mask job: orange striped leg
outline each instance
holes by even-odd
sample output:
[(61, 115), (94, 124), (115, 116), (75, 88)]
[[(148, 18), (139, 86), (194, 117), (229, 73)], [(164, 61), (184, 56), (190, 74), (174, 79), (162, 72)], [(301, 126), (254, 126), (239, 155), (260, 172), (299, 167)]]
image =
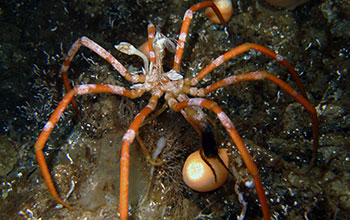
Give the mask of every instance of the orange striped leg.
[(52, 196), (57, 202), (61, 204), (65, 207), (69, 209), (72, 209), (72, 207), (64, 202), (63, 201), (59, 196), (55, 188), (53, 181), (49, 172), (45, 158), (43, 152), (42, 148), (43, 149), (48, 137), (51, 133), (53, 129), (54, 126), (60, 118), (68, 104), (70, 103), (73, 97), (76, 93), (75, 89), (71, 90), (67, 93), (59, 104), (54, 112), (51, 116), (49, 120), (44, 127), (34, 146), (35, 148), (36, 158), (40, 168), (42, 174), (49, 191)]
[[(71, 62), (74, 57), (74, 56), (78, 50), (82, 45), (88, 48), (107, 61), (127, 80), (132, 82), (133, 83), (140, 83), (144, 82), (146, 76), (142, 75), (136, 75), (130, 74), (122, 64), (107, 51), (96, 43), (90, 39), (84, 36), (76, 40), (69, 51), (61, 68), (60, 72), (63, 77), (68, 79), (68, 77), (62, 75), (67, 75), (67, 72)], [(66, 81), (65, 84), (67, 83)]]
[(201, 2), (196, 4), (192, 6), (187, 10), (186, 11), (184, 16), (182, 25), (179, 38), (177, 45), (176, 52), (174, 60), (173, 68), (172, 69), (178, 73), (180, 69), (180, 65), (184, 48), (185, 43), (188, 31), (191, 21), (193, 17), (193, 12), (197, 11), (204, 8), (211, 7), (217, 16), (220, 20), (222, 24), (222, 25), (226, 26), (226, 23), (223, 18), (219, 10), (213, 1), (206, 1), (205, 2)]
[(216, 5), (213, 1), (205, 1), (196, 4), (190, 7), (191, 10), (195, 12), (196, 11), (201, 10), (201, 9), (210, 7), (214, 12), (219, 19), (221, 24), (226, 27), (227, 27), (225, 20), (222, 15), (220, 11)]
[(240, 82), (247, 81), (252, 81), (268, 79), (270, 80), (290, 95), (305, 108), (307, 112), (311, 115), (312, 119), (312, 125), (313, 143), (314, 147), (313, 152), (313, 156), (311, 162), (312, 165), (316, 159), (319, 144), (318, 127), (318, 120), (317, 113), (314, 107), (309, 103), (307, 99), (298, 93), (291, 87), (285, 82), (274, 75), (263, 71), (256, 71), (258, 72), (253, 72), (236, 75), (228, 77), (222, 80), (216, 82), (202, 89), (190, 89), (190, 95), (197, 96), (204, 96), (220, 88)]
[(152, 23), (148, 25), (148, 42), (149, 54), (149, 58), (151, 63), (155, 64), (156, 60), (155, 59), (155, 54), (153, 50), (152, 43), (152, 41), (155, 35), (155, 28), (154, 23), (153, 25)]
[[(71, 62), (77, 52), (81, 46), (81, 38), (78, 38), (73, 44), (69, 50), (61, 67), (60, 71), (60, 75), (61, 75), (63, 80), (64, 86), (67, 92), (71, 90), (71, 87), (67, 73), (68, 70)], [(81, 125), (85, 128), (85, 126), (82, 121), (82, 120), (78, 107), (76, 100), (73, 98), (71, 102), (75, 112), (78, 118)]]
[(269, 49), (260, 45), (253, 43), (246, 43), (241, 45), (234, 48), (222, 55), (217, 58), (204, 68), (194, 77), (185, 83), (188, 85), (194, 86), (207, 75), (212, 71), (223, 63), (231, 59), (236, 56), (248, 51), (251, 49), (258, 51), (268, 56), (277, 61), (287, 68), (290, 73), (296, 82), (302, 94), (305, 98), (307, 98), (305, 90), (300, 79), (298, 75), (290, 63), (280, 55)]
[(174, 105), (170, 107), (176, 111), (179, 111), (189, 106), (199, 106), (207, 109), (216, 113), (220, 121), (227, 131), (238, 149), (239, 150), (243, 160), (249, 171), (254, 180), (255, 186), (261, 206), (262, 212), (265, 220), (269, 220), (270, 218), (269, 209), (265, 195), (265, 192), (259, 175), (258, 170), (254, 162), (245, 145), (232, 123), (228, 116), (223, 112), (216, 102), (207, 99), (201, 98), (192, 98)]
[[(145, 77), (142, 75), (133, 75), (127, 72), (127, 71), (123, 65), (107, 51), (93, 41), (86, 37), (81, 37), (76, 40), (73, 44), (68, 52), (60, 70), (60, 75), (62, 76), (65, 88), (69, 92), (71, 89), (70, 83), (68, 77), (67, 72), (72, 61), (75, 55), (79, 49), (82, 45), (88, 48), (93, 51), (111, 64), (125, 79), (134, 83), (143, 82)], [(79, 120), (83, 127), (84, 127), (78, 107), (76, 100), (73, 97), (72, 101), (71, 101), (75, 112)]]
[(54, 127), (57, 122), (61, 117), (64, 111), (69, 104), (73, 99), (74, 95), (80, 95), (92, 93), (109, 93), (126, 96), (131, 98), (135, 98), (141, 96), (143, 92), (139, 92), (135, 90), (129, 90), (119, 86), (112, 85), (90, 84), (85, 85), (79, 85), (69, 91), (64, 97), (57, 107), (44, 127), (36, 142), (34, 146), (37, 160), (41, 171), (45, 181), (50, 193), (55, 200), (67, 208), (71, 209), (72, 207), (64, 202), (59, 196), (56, 190), (44, 157), (43, 150), (46, 142)]
[(147, 116), (152, 112), (153, 112), (156, 107), (158, 101), (158, 97), (153, 95), (150, 99), (147, 106), (141, 110), (141, 112), (136, 116), (125, 134), (124, 134), (121, 154), (120, 169), (120, 193), (119, 204), (120, 220), (126, 220), (128, 217), (128, 196), (129, 174), (129, 148), (130, 144), (134, 141), (136, 134), (140, 126)]

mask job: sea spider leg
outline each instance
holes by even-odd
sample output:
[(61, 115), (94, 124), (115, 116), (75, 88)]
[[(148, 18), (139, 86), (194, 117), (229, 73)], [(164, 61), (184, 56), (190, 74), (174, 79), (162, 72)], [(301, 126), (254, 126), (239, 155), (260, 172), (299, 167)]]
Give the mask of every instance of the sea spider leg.
[(137, 114), (123, 137), (123, 141), (121, 154), (120, 167), (120, 192), (119, 205), (120, 219), (127, 219), (128, 215), (128, 196), (129, 174), (129, 148), (130, 144), (134, 141), (136, 134), (140, 126), (147, 116), (152, 112), (153, 112), (156, 107), (159, 97), (153, 94), (146, 107), (142, 109), (138, 115)]
[[(76, 53), (81, 46), (84, 46), (95, 52), (98, 55), (107, 61), (127, 80), (133, 83), (143, 83), (145, 80), (145, 76), (141, 74), (142, 75), (136, 75), (129, 73), (123, 65), (114, 57), (107, 51), (92, 40), (84, 36), (85, 37), (78, 38), (74, 43), (70, 49), (61, 68), (60, 73), (63, 77), (67, 79), (66, 81), (65, 79), (65, 84), (69, 85), (67, 74), (70, 64)], [(69, 89), (66, 90), (69, 91)]]
[[(107, 51), (96, 43), (90, 39), (86, 37), (81, 37), (76, 40), (73, 44), (69, 50), (61, 67), (60, 71), (60, 75), (62, 76), (65, 88), (67, 92), (71, 90), (71, 86), (68, 77), (67, 73), (71, 63), (75, 55), (81, 46), (84, 46), (88, 48), (110, 63), (125, 79), (134, 83), (145, 82), (145, 75), (136, 75), (130, 74), (122, 64)], [(78, 110), (78, 106), (76, 101), (73, 96), (73, 98), (71, 102), (73, 106), (75, 112), (81, 124), (84, 126), (82, 122), (81, 116)]]
[(191, 98), (176, 104), (175, 100), (169, 100), (169, 106), (175, 111), (179, 111), (186, 107), (193, 106), (199, 106), (216, 113), (220, 121), (227, 131), (238, 149), (247, 168), (252, 177), (253, 177), (255, 186), (261, 206), (262, 212), (265, 220), (269, 220), (270, 218), (269, 209), (262, 183), (259, 175), (258, 170), (252, 158), (243, 141), (240, 137), (234, 126), (229, 118), (218, 105), (216, 102), (207, 99), (201, 98)]
[(307, 97), (305, 90), (299, 77), (295, 70), (288, 60), (284, 59), (283, 56), (282, 56), (267, 48), (258, 44), (252, 43), (245, 43), (232, 49), (217, 58), (204, 68), (194, 77), (187, 82), (185, 83), (188, 85), (194, 86), (198, 84), (198, 82), (202, 79), (213, 70), (219, 66), (223, 63), (231, 59), (236, 56), (248, 51), (251, 49), (258, 51), (268, 56), (277, 61), (287, 68), (290, 73), (296, 82), (302, 94), (306, 99)]
[(186, 11), (184, 16), (179, 38), (177, 45), (176, 52), (173, 65), (172, 70), (179, 72), (180, 68), (181, 60), (187, 35), (191, 21), (193, 17), (193, 12), (197, 11), (204, 8), (211, 7), (217, 16), (220, 20), (222, 25), (226, 27), (226, 23), (223, 18), (219, 10), (213, 1), (205, 1), (196, 4), (192, 6), (187, 10)]
[(225, 86), (231, 85), (238, 82), (256, 80), (262, 80), (267, 79), (271, 81), (285, 91), (304, 107), (307, 112), (311, 115), (312, 123), (312, 128), (313, 144), (314, 146), (312, 159), (311, 164), (316, 160), (317, 153), (319, 141), (318, 132), (318, 122), (317, 113), (315, 107), (311, 105), (309, 101), (304, 97), (295, 91), (295, 90), (282, 80), (276, 76), (270, 73), (263, 71), (256, 71), (258, 72), (246, 73), (242, 74), (228, 77), (222, 80), (216, 82), (210, 85), (203, 89), (204, 90), (204, 94), (208, 94), (216, 90)]
[(307, 99), (298, 93), (291, 87), (285, 82), (274, 75), (263, 71), (254, 72), (246, 73), (238, 75), (234, 75), (218, 81), (210, 85), (205, 88), (197, 89), (189, 89), (190, 93), (188, 94), (195, 96), (204, 96), (218, 89), (238, 82), (247, 81), (252, 81), (268, 79), (285, 91), (290, 95), (305, 108), (307, 112), (311, 115), (312, 119), (313, 148), (313, 156), (310, 164), (313, 164), (316, 159), (319, 144), (318, 125), (318, 120), (317, 113), (314, 107), (309, 103)]
[(69, 104), (73, 99), (74, 95), (80, 95), (92, 93), (110, 93), (118, 95), (126, 96), (130, 98), (134, 98), (139, 97), (143, 94), (143, 91), (137, 90), (129, 90), (123, 87), (114, 85), (102, 84), (89, 84), (85, 85), (77, 85), (66, 94), (56, 108), (54, 112), (51, 116), (49, 120), (45, 125), (34, 146), (37, 160), (42, 174), (49, 191), (52, 196), (57, 202), (70, 209), (72, 209), (72, 207), (64, 202), (59, 196), (56, 190), (44, 157), (43, 150), (45, 144), (55, 125), (61, 117), (64, 111)]
[(153, 24), (149, 24), (148, 27), (148, 41), (149, 57), (151, 65), (153, 64), (154, 65), (156, 61), (155, 56), (155, 54), (152, 46), (152, 42), (155, 35), (155, 26)]

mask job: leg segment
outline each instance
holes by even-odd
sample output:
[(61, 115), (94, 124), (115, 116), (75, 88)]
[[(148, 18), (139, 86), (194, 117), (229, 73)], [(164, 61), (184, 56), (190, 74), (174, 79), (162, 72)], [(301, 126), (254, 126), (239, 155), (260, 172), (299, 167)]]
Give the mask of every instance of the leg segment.
[(226, 23), (217, 7), (214, 2), (210, 1), (205, 1), (196, 4), (190, 7), (186, 12), (183, 21), (180, 33), (179, 39), (177, 45), (176, 52), (174, 60), (173, 68), (172, 69), (179, 73), (181, 60), (185, 43), (189, 27), (193, 16), (193, 12), (197, 11), (204, 8), (211, 7), (217, 16), (220, 20), (222, 25), (226, 27)]
[(64, 83), (67, 90), (68, 91), (70, 86), (69, 85), (67, 74), (68, 69), (72, 60), (77, 52), (81, 46), (84, 46), (95, 52), (98, 55), (107, 61), (127, 80), (132, 82), (133, 83), (140, 83), (144, 82), (146, 76), (142, 75), (136, 75), (130, 74), (122, 64), (107, 51), (96, 43), (90, 39), (86, 37), (80, 37), (82, 38), (77, 39), (70, 49), (60, 70), (60, 73), (64, 79)]
[[(107, 51), (93, 41), (86, 37), (81, 37), (76, 40), (71, 47), (61, 67), (60, 71), (60, 75), (62, 76), (64, 84), (66, 91), (71, 91), (71, 86), (68, 77), (67, 72), (72, 61), (75, 55), (79, 49), (82, 45), (88, 48), (93, 51), (101, 57), (109, 62), (125, 79), (134, 83), (143, 82), (146, 78), (142, 75), (133, 75), (127, 72), (127, 71), (123, 65)], [(77, 103), (74, 97), (71, 101), (75, 112), (79, 120), (83, 127), (81, 116), (79, 112)]]
[(155, 54), (153, 50), (152, 43), (152, 41), (155, 35), (155, 28), (154, 24), (149, 24), (148, 27), (148, 43), (149, 55), (150, 63), (154, 63), (152, 64), (154, 65), (156, 61), (155, 58)]
[(126, 133), (124, 134), (121, 154), (120, 169), (120, 192), (119, 205), (120, 219), (123, 220), (127, 219), (128, 215), (128, 196), (129, 174), (129, 148), (130, 144), (134, 141), (136, 134), (140, 126), (147, 116), (152, 112), (153, 112), (156, 107), (158, 100), (158, 96), (152, 96), (149, 101), (148, 105), (144, 108), (141, 111), (134, 119)]
[[(162, 160), (159, 158), (152, 158), (147, 148), (138, 133), (136, 133), (136, 139), (140, 146), (145, 156), (145, 157), (150, 164), (154, 166), (158, 166), (162, 164), (163, 164), (163, 160)], [(158, 110), (149, 117), (143, 121), (143, 123), (139, 126), (141, 127), (148, 123), (148, 122), (152, 121), (164, 112), (168, 107), (166, 103), (164, 103), (161, 108), (161, 109)]]
[(252, 81), (268, 79), (274, 83), (281, 88), (290, 95), (305, 108), (307, 112), (311, 115), (312, 119), (312, 125), (313, 143), (314, 147), (313, 152), (313, 156), (311, 162), (312, 165), (316, 159), (319, 142), (318, 129), (318, 120), (317, 113), (315, 109), (307, 100), (307, 99), (298, 93), (291, 87), (286, 83), (274, 75), (263, 71), (256, 71), (258, 72), (253, 72), (236, 75), (228, 77), (222, 80), (216, 82), (210, 85), (205, 88), (197, 90), (191, 90), (195, 92), (189, 94), (195, 96), (202, 95), (206, 95), (220, 88), (240, 82), (247, 81)]
[(223, 63), (231, 59), (236, 56), (248, 51), (251, 49), (258, 51), (268, 56), (277, 61), (287, 68), (290, 73), (297, 84), (304, 98), (307, 98), (305, 90), (298, 75), (290, 63), (280, 55), (269, 49), (258, 44), (252, 43), (245, 43), (229, 51), (222, 55), (217, 58), (204, 68), (194, 77), (185, 83), (188, 85), (194, 86), (207, 75), (212, 71)]
[(84, 85), (77, 86), (69, 91), (64, 97), (57, 107), (44, 127), (36, 142), (34, 146), (37, 160), (41, 171), (45, 181), (50, 193), (57, 202), (70, 209), (73, 208), (64, 202), (59, 196), (56, 190), (44, 157), (43, 150), (45, 144), (55, 125), (61, 117), (64, 111), (69, 104), (73, 99), (74, 95), (80, 95), (92, 93), (109, 93), (126, 96), (132, 98), (138, 97), (143, 94), (135, 90), (129, 90), (119, 86), (110, 85), (92, 84)]
[(179, 111), (189, 106), (199, 106), (207, 109), (216, 113), (220, 121), (227, 131), (238, 149), (239, 150), (244, 162), (247, 167), (249, 172), (252, 176), (254, 180), (255, 186), (261, 206), (262, 212), (265, 220), (269, 220), (270, 218), (269, 210), (265, 194), (260, 177), (258, 173), (258, 170), (255, 164), (244, 143), (237, 132), (231, 121), (228, 117), (217, 104), (213, 101), (208, 100), (203, 98), (192, 98), (187, 100), (171, 106), (170, 107), (176, 111)]
[(76, 93), (76, 89), (73, 89), (68, 92), (60, 103), (44, 127), (39, 137), (34, 146), (35, 148), (36, 158), (38, 162), (40, 169), (50, 193), (54, 199), (65, 207), (69, 209), (72, 209), (72, 207), (64, 202), (63, 201), (59, 196), (55, 188), (53, 181), (49, 172), (45, 158), (42, 150), (46, 142), (48, 137), (51, 133), (54, 127), (54, 126), (60, 118), (68, 104), (70, 103)]

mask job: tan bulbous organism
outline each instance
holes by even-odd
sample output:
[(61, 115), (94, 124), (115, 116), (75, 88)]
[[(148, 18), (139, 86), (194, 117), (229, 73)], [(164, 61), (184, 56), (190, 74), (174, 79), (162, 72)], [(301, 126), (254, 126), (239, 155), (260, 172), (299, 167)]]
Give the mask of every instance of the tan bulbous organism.
[[(215, 171), (216, 177), (216, 182), (215, 177), (212, 171), (208, 165), (203, 160), (200, 155), (200, 151), (198, 150), (189, 156), (186, 160), (182, 171), (184, 182), (192, 189), (196, 191), (202, 192), (206, 192), (214, 190), (218, 188), (224, 184), (227, 178), (228, 173), (224, 166), (220, 162), (217, 158), (206, 158), (211, 165)], [(227, 149), (219, 149), (219, 155), (223, 162), (228, 168), (228, 160)]]
[[(231, 17), (233, 13), (232, 3), (231, 0), (215, 0), (213, 1), (219, 10), (223, 17), (225, 22), (227, 22)], [(221, 23), (219, 19), (216, 15), (212, 8), (207, 8), (205, 11), (205, 13), (206, 17), (214, 23), (219, 24)]]

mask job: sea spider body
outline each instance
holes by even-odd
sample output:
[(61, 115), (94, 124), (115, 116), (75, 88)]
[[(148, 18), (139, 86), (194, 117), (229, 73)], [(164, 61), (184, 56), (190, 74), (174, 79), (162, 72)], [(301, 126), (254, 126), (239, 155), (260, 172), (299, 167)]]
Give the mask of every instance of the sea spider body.
[[(131, 55), (136, 55), (142, 58), (144, 63), (143, 74), (130, 74), (123, 65), (107, 51), (93, 41), (86, 37), (79, 38), (71, 47), (60, 70), (67, 92), (44, 127), (35, 145), (35, 150), (38, 163), (46, 183), (53, 198), (67, 208), (73, 208), (61, 199), (57, 193), (45, 160), (43, 150), (47, 139), (59, 119), (68, 105), (72, 103), (80, 122), (81, 119), (74, 96), (95, 93), (109, 93), (132, 98), (140, 97), (147, 92), (151, 94), (148, 104), (136, 115), (123, 137), (120, 165), (120, 186), (119, 209), (121, 219), (128, 219), (129, 168), (129, 146), (133, 142), (140, 127), (145, 120), (156, 108), (159, 99), (164, 96), (165, 102), (170, 109), (181, 113), (197, 132), (201, 133), (207, 124), (206, 115), (202, 110), (204, 108), (215, 113), (238, 149), (249, 172), (253, 178), (263, 215), (265, 220), (270, 219), (269, 208), (257, 167), (254, 162), (242, 139), (241, 139), (229, 117), (224, 113), (217, 103), (203, 97), (220, 88), (244, 81), (254, 81), (267, 79), (277, 85), (301, 104), (312, 117), (312, 130), (314, 141), (313, 162), (316, 155), (318, 144), (318, 124), (316, 110), (306, 99), (306, 93), (296, 72), (289, 62), (279, 55), (269, 49), (258, 44), (250, 43), (245, 43), (230, 50), (215, 59), (192, 78), (184, 78), (180, 73), (180, 65), (187, 35), (194, 12), (207, 7), (212, 7), (224, 25), (225, 23), (213, 2), (209, 1), (195, 4), (186, 11), (176, 46), (173, 67), (167, 72), (163, 72), (163, 60), (166, 50), (173, 51), (175, 47), (174, 43), (159, 32), (152, 23), (148, 27), (148, 58), (129, 43), (121, 43), (115, 47), (122, 52)], [(259, 51), (277, 61), (286, 67), (296, 82), (301, 93), (300, 94), (283, 81), (272, 74), (262, 71), (250, 72), (231, 76), (215, 82), (203, 88), (198, 88), (197, 84), (208, 74), (223, 63), (249, 50)], [(81, 46), (85, 46), (107, 61), (127, 80), (134, 84), (129, 88), (107, 84), (94, 84), (78, 85), (71, 89), (67, 74), (71, 61)], [(200, 98), (188, 98), (190, 97), (202, 97)]]

